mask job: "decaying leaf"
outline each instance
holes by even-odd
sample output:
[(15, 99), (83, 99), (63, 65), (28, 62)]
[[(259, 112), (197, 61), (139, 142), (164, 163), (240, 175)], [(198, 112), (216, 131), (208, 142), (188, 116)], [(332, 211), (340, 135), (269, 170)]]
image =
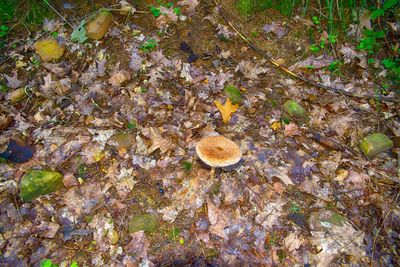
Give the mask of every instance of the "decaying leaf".
[(341, 253), (346, 253), (347, 255), (351, 255), (356, 258), (359, 258), (365, 255), (364, 246), (364, 234), (362, 231), (356, 230), (350, 223), (346, 222), (341, 226), (331, 224), (330, 232), (323, 232), (315, 231), (311, 232), (312, 236), (311, 241), (313, 244), (319, 248), (319, 253), (314, 256), (313, 259), (316, 265), (321, 267), (330, 266), (332, 261)]
[(17, 77), (17, 73), (16, 71), (12, 77), (7, 75), (8, 74), (3, 74), (7, 81), (7, 86), (10, 88), (15, 89), (21, 86), (22, 82), (23, 81), (20, 81)]
[(236, 69), (237, 72), (238, 70), (247, 78), (252, 80), (256, 80), (258, 79), (258, 75), (265, 73), (269, 70), (268, 69), (260, 66), (262, 64), (253, 63), (249, 61), (244, 61), (242, 60), (238, 65)]
[(120, 86), (125, 82), (130, 80), (131, 76), (129, 72), (125, 70), (119, 70), (112, 73), (111, 76), (108, 81), (109, 81), (110, 85), (115, 86)]
[(232, 104), (229, 98), (227, 98), (225, 104), (223, 105), (217, 100), (218, 101), (214, 101), (215, 106), (217, 107), (220, 112), (224, 123), (228, 123), (230, 121), (232, 114), (233, 113), (239, 108), (239, 104), (235, 104), (235, 105)]
[(199, 5), (200, 1), (198, 0), (183, 0), (178, 2), (178, 5), (187, 6), (187, 13), (188, 11), (190, 15), (192, 13), (194, 12), (196, 7)]
[(264, 25), (263, 29), (266, 33), (270, 33), (270, 32), (274, 33), (277, 37), (279, 39), (283, 38), (287, 33), (288, 31), (286, 28), (274, 22), (270, 23), (272, 24), (268, 24)]
[(126, 248), (127, 252), (131, 255), (133, 255), (139, 258), (143, 258), (143, 259), (147, 258), (147, 250), (150, 245), (150, 244), (145, 235), (144, 231), (139, 231), (132, 234), (130, 234), (132, 239), (131, 240), (126, 246)]
[(177, 215), (183, 210), (188, 210), (190, 216), (194, 215), (197, 209), (198, 209), (202, 206), (209, 191), (214, 183), (214, 179), (210, 179), (210, 173), (203, 169), (200, 169), (190, 175), (189, 179), (184, 180), (182, 185), (180, 189), (173, 193), (171, 199), (173, 199), (172, 205), (165, 208), (159, 211), (163, 214), (163, 219), (167, 221), (172, 222), (176, 219)]
[(148, 149), (149, 153), (151, 153), (158, 149), (163, 153), (165, 153), (174, 149), (175, 147), (175, 145), (161, 137), (161, 135), (158, 130), (157, 130), (152, 127), (151, 126), (149, 130), (150, 132), (150, 137), (152, 144), (152, 146)]

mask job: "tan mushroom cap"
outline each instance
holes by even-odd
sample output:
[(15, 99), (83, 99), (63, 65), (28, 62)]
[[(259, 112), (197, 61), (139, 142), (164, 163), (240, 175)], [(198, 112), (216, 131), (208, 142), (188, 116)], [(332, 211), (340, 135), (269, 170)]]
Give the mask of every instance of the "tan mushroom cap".
[(200, 141), (196, 146), (196, 152), (198, 156), (203, 162), (212, 167), (226, 167), (235, 164), (239, 162), (242, 156), (239, 146), (229, 139), (223, 136), (209, 136), (200, 140)]

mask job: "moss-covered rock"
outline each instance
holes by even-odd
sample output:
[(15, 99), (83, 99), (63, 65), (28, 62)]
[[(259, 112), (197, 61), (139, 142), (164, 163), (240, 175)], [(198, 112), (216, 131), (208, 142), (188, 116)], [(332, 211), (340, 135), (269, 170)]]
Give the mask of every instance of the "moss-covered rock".
[(53, 171), (31, 170), (24, 174), (21, 179), (20, 194), (20, 198), (24, 201), (30, 201), (37, 197), (51, 193), (56, 191), (63, 187), (63, 178), (62, 174)]
[(36, 51), (39, 55), (42, 60), (45, 61), (51, 61), (59, 59), (63, 54), (65, 49), (59, 45), (57, 41), (53, 39), (45, 39), (47, 40), (43, 40), (36, 42), (34, 46)]
[(157, 226), (158, 222), (158, 217), (154, 214), (139, 214), (141, 215), (137, 215), (133, 216), (129, 222), (129, 233), (134, 233), (138, 231), (153, 232)]
[(385, 135), (381, 133), (376, 133), (366, 137), (361, 141), (360, 146), (363, 151), (368, 158), (372, 158), (388, 149), (389, 149), (393, 146), (393, 142)]
[(104, 10), (104, 11), (99, 12), (97, 16), (86, 25), (86, 36), (92, 39), (97, 40), (98, 40), (104, 37), (104, 36), (107, 32), (112, 22), (112, 14), (108, 11)]
[(303, 118), (307, 116), (307, 113), (305, 109), (299, 104), (295, 101), (293, 100), (289, 100), (284, 103), (284, 109), (287, 114), (291, 117), (296, 118)]

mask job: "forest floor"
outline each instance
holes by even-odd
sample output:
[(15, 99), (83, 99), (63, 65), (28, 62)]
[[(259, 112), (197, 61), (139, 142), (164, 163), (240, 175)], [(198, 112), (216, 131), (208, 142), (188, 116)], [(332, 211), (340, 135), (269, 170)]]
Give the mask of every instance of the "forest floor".
[[(0, 163), (0, 266), (39, 266), (45, 258), (60, 266), (69, 266), (74, 261), (80, 266), (224, 266), (340, 266), (344, 264), (398, 266), (400, 225), (398, 159), (398, 139), (393, 148), (369, 160), (359, 147), (360, 141), (370, 133), (381, 132), (391, 137), (400, 136), (399, 104), (336, 94), (288, 76), (250, 48), (220, 14), (214, 2), (193, 0), (162, 9), (158, 19), (149, 11), (149, 4), (137, 4), (135, 13), (128, 16), (113, 10), (113, 23), (103, 39), (75, 43), (69, 41), (73, 29), (61, 19), (50, 20), (31, 39), (17, 40), (0, 67), (9, 88), (25, 88), (18, 99), (9, 91), (0, 94), (1, 128), (0, 144), (4, 151), (11, 140), (17, 140), (25, 152), (33, 148), (34, 155), (22, 164), (11, 160)], [(363, 64), (366, 55), (356, 50), (350, 38), (339, 39), (328, 53), (313, 54), (309, 51), (311, 36), (318, 41), (325, 32), (316, 30), (312, 21), (298, 16), (289, 19), (270, 9), (250, 17), (241, 16), (233, 7), (233, 1), (224, 1), (223, 10), (252, 43), (295, 73), (324, 85), (343, 89), (354, 95), (374, 94), (374, 80)], [(195, 147), (200, 138), (217, 134), (227, 137), (240, 146), (243, 155), (240, 163), (231, 170), (216, 169), (215, 176), (197, 157)], [(63, 186), (52, 193), (25, 202), (20, 196), (21, 177), (32, 169), (57, 171), (63, 175)], [(66, 48), (62, 58), (52, 63), (42, 62), (35, 52), (34, 43), (57, 31), (57, 39)], [(232, 95), (223, 89), (229, 84), (234, 85), (240, 98), (238, 109), (225, 110), (232, 118), (225, 124), (214, 100), (223, 103)], [(295, 118), (285, 112), (284, 103), (293, 99), (305, 109), (306, 115)], [(83, 6), (77, 14), (64, 10), (65, 17), (75, 28), (86, 11)], [(334, 73), (328, 67), (340, 57), (345, 64)], [(95, 8), (109, 7), (99, 1)], [(180, 7), (178, 17), (172, 10)]]

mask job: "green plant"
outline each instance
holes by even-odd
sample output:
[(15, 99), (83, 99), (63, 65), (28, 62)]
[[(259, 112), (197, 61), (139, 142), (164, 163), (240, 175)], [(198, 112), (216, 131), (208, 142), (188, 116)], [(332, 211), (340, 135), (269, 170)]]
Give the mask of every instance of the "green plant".
[(295, 203), (291, 203), (290, 210), (291, 213), (299, 213), (301, 210), (300, 206), (299, 206)]
[(374, 53), (375, 48), (378, 46), (377, 39), (381, 39), (384, 38), (385, 34), (384, 30), (376, 31), (365, 29), (363, 33), (364, 33), (364, 37), (361, 39), (359, 45), (356, 47), (361, 50), (367, 51), (370, 55)]
[(312, 44), (309, 48), (309, 49), (312, 53), (316, 53), (320, 51), (321, 51), (321, 49), (319, 45), (320, 44)]
[(178, 7), (174, 8), (173, 7), (173, 12), (178, 16), (182, 15), (181, 14), (181, 9)]
[(382, 61), (382, 65), (388, 70), (389, 78), (392, 79), (393, 82), (397, 84), (400, 82), (400, 58), (386, 58)]
[[(57, 267), (59, 266), (55, 264), (49, 259), (45, 259), (40, 262), (40, 267)], [(70, 267), (78, 267), (77, 261), (76, 263), (75, 261), (70, 264)]]
[(86, 21), (84, 18), (80, 23), (75, 29), (72, 33), (71, 36), (71, 41), (74, 42), (81, 43), (85, 42), (88, 38), (86, 34)]
[(381, 8), (377, 8), (370, 14), (370, 18), (371, 20), (375, 20), (379, 17), (383, 16), (385, 13), (386, 12), (390, 10), (394, 7), (399, 4), (399, 0), (386, 0)]
[(314, 25), (319, 25), (320, 23), (319, 18), (317, 16), (313, 16), (312, 19)]
[(127, 127), (129, 130), (133, 130), (133, 129), (137, 128), (137, 124), (135, 120), (130, 120), (132, 121), (128, 122)]
[(9, 89), (8, 88), (8, 87), (3, 84), (0, 84), (0, 92), (3, 93), (7, 93)]
[(1, 1), (0, 2), (0, 22), (3, 23), (11, 21), (15, 17), (15, 13), (17, 8), (17, 0), (3, 0)]
[(157, 44), (156, 40), (152, 39), (148, 39), (144, 44), (139, 47), (140, 50), (144, 52), (149, 52), (153, 50), (154, 50), (157, 45)]
[(161, 11), (159, 7), (151, 6), (150, 8), (150, 12), (154, 15), (153, 16), (157, 18), (158, 17), (161, 15)]
[(5, 25), (1, 25), (0, 28), (0, 38), (4, 37), (8, 34), (9, 28), (9, 27)]
[(78, 167), (78, 176), (80, 177), (84, 177), (86, 173), (87, 169), (86, 165), (82, 163), (82, 165), (81, 163)]
[(328, 41), (332, 44), (338, 43), (337, 42), (337, 35), (329, 34), (328, 37)]
[(334, 61), (330, 64), (329, 65), (327, 68), (328, 70), (332, 72), (332, 74), (335, 74), (339, 72), (340, 70), (341, 65), (342, 67), (342, 60), (338, 60)]
[(192, 167), (192, 163), (186, 161), (182, 163), (183, 167), (183, 169), (187, 172), (191, 171)]
[(180, 233), (181, 232), (179, 228), (173, 227), (170, 232), (169, 235), (170, 239), (174, 241), (177, 241)]

